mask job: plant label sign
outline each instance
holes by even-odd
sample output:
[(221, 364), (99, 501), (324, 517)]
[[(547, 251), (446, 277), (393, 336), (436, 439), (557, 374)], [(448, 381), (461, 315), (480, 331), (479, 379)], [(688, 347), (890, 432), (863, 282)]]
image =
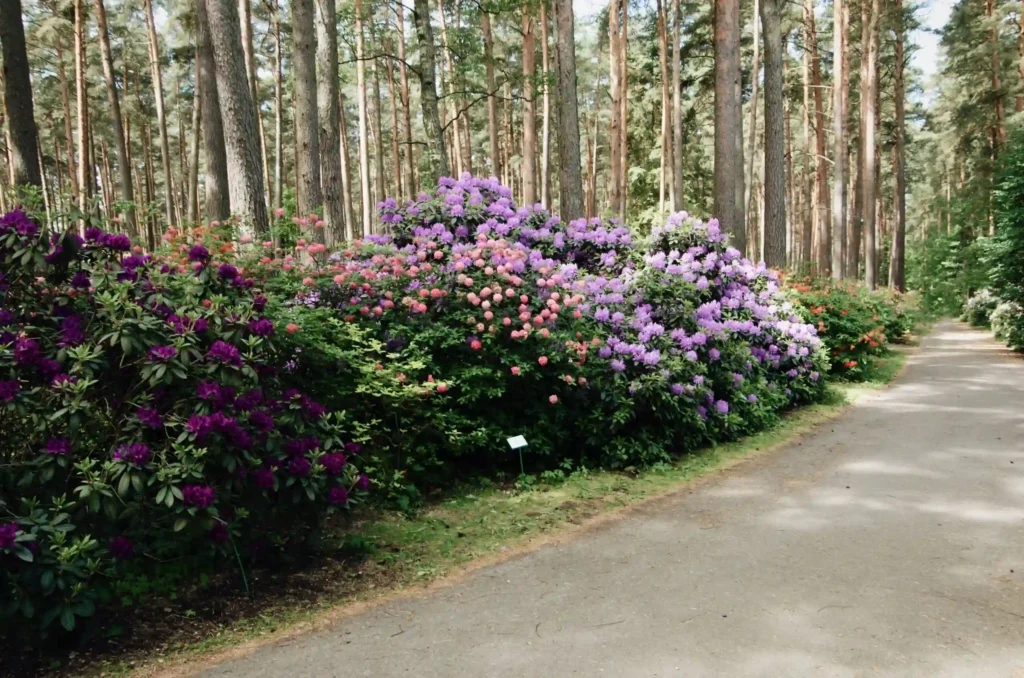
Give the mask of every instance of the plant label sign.
[(517, 450), (527, 446), (527, 442), (524, 436), (518, 435), (507, 439), (508, 444), (512, 450)]

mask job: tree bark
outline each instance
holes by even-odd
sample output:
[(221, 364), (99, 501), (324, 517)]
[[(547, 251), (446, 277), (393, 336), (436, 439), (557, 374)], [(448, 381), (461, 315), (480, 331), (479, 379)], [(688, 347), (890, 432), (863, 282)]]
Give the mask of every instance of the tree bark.
[(731, 235), (731, 244), (742, 253), (746, 250), (745, 232), (743, 169), (742, 108), (742, 92), (740, 54), (740, 11), (739, 0), (714, 0), (714, 19), (715, 52), (714, 59), (715, 81), (714, 117), (715, 121), (714, 160), (714, 207), (724, 231)]
[[(199, 219), (198, 185), (199, 167), (200, 137), (202, 124), (201, 87), (198, 53), (197, 49), (196, 58), (196, 68), (193, 98), (192, 125), (192, 130), (189, 165), (188, 192), (187, 200), (188, 218), (191, 223), (198, 223)], [(128, 168), (128, 180), (131, 181), (130, 168)]]
[(278, 0), (270, 0), (271, 16), (275, 38), (274, 69), (275, 95), (275, 142), (273, 190), (272, 202), (274, 209), (280, 209), (282, 205), (284, 177), (283, 124), (283, 71), (282, 66), (283, 54)]
[(349, 136), (343, 96), (339, 88), (340, 157), (341, 163), (341, 180), (345, 229), (345, 238), (352, 241), (356, 236), (355, 229), (355, 221), (351, 180), (351, 167), (349, 151)]
[(833, 176), (831, 197), (832, 201), (832, 225), (831, 274), (833, 279), (841, 279), (846, 277), (846, 221), (844, 191), (846, 179), (845, 153), (846, 139), (844, 90), (842, 84), (844, 77), (844, 58), (847, 28), (843, 19), (844, 0), (834, 0), (833, 13), (834, 32), (832, 129), (833, 135)]
[(12, 163), (15, 187), (21, 185), (42, 186), (38, 133), (35, 121), (32, 89), (20, 0), (1, 0), (0, 5), (0, 47), (2, 47), (6, 118), (10, 127), (12, 143), (9, 156)]
[(541, 0), (540, 7), (541, 40), (542, 56), (542, 70), (544, 86), (542, 102), (542, 126), (541, 143), (542, 147), (540, 180), (541, 186), (541, 202), (546, 209), (551, 209), (550, 191), (551, 187), (550, 174), (550, 67), (548, 39), (548, 27), (547, 0)]
[(619, 138), (621, 166), (619, 178), (621, 183), (620, 190), (620, 218), (625, 220), (627, 214), (629, 194), (629, 172), (628, 137), (629, 128), (628, 85), (628, 0), (621, 0), (620, 4), (622, 13), (621, 24), (621, 34), (618, 44), (620, 55), (618, 62), (620, 69), (620, 87), (621, 125)]
[(986, 17), (991, 22), (990, 35), (991, 67), (991, 76), (994, 105), (994, 126), (995, 147), (996, 154), (1006, 139), (1006, 131), (1004, 123), (1005, 115), (1000, 70), (1001, 50), (999, 36), (998, 21), (995, 17), (995, 0), (986, 0)]
[(355, 0), (356, 60), (357, 84), (358, 127), (360, 183), (361, 211), (361, 222), (357, 238), (372, 232), (372, 202), (370, 190), (370, 185), (368, 139), (368, 122), (363, 25), (363, 5), (362, 0)]
[[(112, 53), (107, 25), (106, 12), (103, 0), (93, 0), (97, 18), (108, 106), (114, 139), (116, 145), (121, 199), (130, 205), (134, 202), (134, 193), (125, 137), (119, 97), (117, 90), (114, 71)], [(134, 206), (129, 206), (125, 215), (128, 235), (134, 239), (138, 236), (135, 220)]]
[(673, 172), (674, 185), (672, 202), (674, 211), (682, 210), (684, 206), (683, 147), (682, 123), (681, 86), (682, 77), (681, 70), (681, 16), (679, 0), (672, 0), (674, 26), (672, 60), (673, 82), (672, 92), (673, 102), (672, 122), (673, 132), (673, 148), (672, 157), (674, 165)]
[(522, 52), (523, 96), (522, 119), (523, 130), (522, 137), (521, 169), (523, 180), (523, 204), (531, 206), (537, 202), (536, 179), (536, 94), (534, 85), (535, 69), (535, 45), (534, 22), (529, 5), (524, 4), (522, 8), (522, 31), (523, 35)]
[(488, 111), (488, 123), (490, 166), (493, 177), (501, 177), (501, 169), (498, 130), (498, 118), (496, 89), (494, 71), (493, 38), (489, 13), (482, 8), (481, 13), (481, 29), (483, 38), (485, 61), (485, 80), (487, 89)]
[(411, 198), (417, 194), (417, 189), (415, 183), (415, 160), (412, 136), (410, 92), (408, 81), (406, 58), (404, 2), (397, 5), (399, 71), (400, 76), (403, 118), (404, 148), (405, 196)]
[[(329, 56), (322, 53), (317, 54), (316, 43), (319, 22), (315, 20), (314, 0), (294, 0), (292, 4), (293, 48), (292, 52), (293, 78), (293, 102), (296, 124), (295, 128), (297, 191), (296, 201), (298, 214), (303, 217), (320, 212), (322, 205), (320, 165), (320, 133), (323, 127), (318, 120), (318, 94), (317, 57)], [(328, 73), (329, 65), (322, 63), (324, 73), (320, 85), (325, 80), (337, 81)], [(313, 233), (318, 242), (323, 242), (324, 231)]]
[(662, 104), (661, 111), (659, 197), (659, 213), (664, 213), (666, 209), (667, 199), (674, 187), (672, 154), (671, 116), (672, 100), (670, 89), (670, 79), (667, 30), (667, 8), (663, 7), (661, 0), (656, 0), (657, 25), (659, 49), (659, 67), (660, 71)]
[(745, 176), (744, 197), (744, 213), (746, 220), (750, 219), (751, 198), (753, 187), (754, 162), (757, 155), (756, 150), (756, 137), (759, 95), (760, 57), (760, 32), (761, 0), (754, 0), (753, 23), (753, 52), (751, 78), (752, 78), (751, 87), (750, 124), (748, 132), (749, 145), (748, 143), (749, 156), (746, 160), (747, 167)]
[(889, 286), (902, 292), (906, 290), (905, 277), (906, 198), (905, 152), (905, 90), (904, 75), (905, 61), (904, 44), (905, 34), (903, 5), (902, 0), (894, 0), (894, 7), (896, 15), (894, 81), (895, 117), (895, 140), (894, 159), (895, 191), (894, 195), (895, 225), (891, 243), (889, 270)]
[(230, 216), (231, 209), (228, 185), (226, 149), (220, 111), (220, 99), (218, 90), (216, 69), (206, 8), (207, 0), (197, 0), (197, 45), (199, 81), (204, 158), (205, 215), (208, 220), (224, 220)]
[(241, 42), (239, 17), (235, 0), (198, 0), (206, 5), (214, 57), (217, 86), (228, 168), (229, 188), (232, 210), (248, 220), (247, 228), (251, 227), (257, 235), (263, 236), (269, 233), (269, 222), (267, 213), (255, 107), (248, 84)]
[(86, 211), (91, 193), (92, 183), (88, 158), (88, 96), (86, 74), (86, 54), (84, 0), (73, 0), (74, 20), (75, 65), (77, 118), (77, 143), (79, 200), (78, 205), (81, 212)]
[(611, 121), (609, 138), (610, 154), (610, 168), (608, 180), (610, 185), (608, 196), (610, 211), (621, 217), (624, 209), (624, 199), (621, 193), (621, 176), (624, 171), (620, 137), (625, 133), (621, 102), (623, 96), (620, 63), (621, 53), (619, 44), (621, 40), (620, 7), (625, 0), (610, 0), (609, 9), (609, 88), (611, 104)]
[(816, 231), (817, 250), (815, 256), (817, 269), (823, 275), (829, 274), (831, 269), (832, 236), (828, 208), (828, 171), (826, 163), (826, 138), (820, 62), (817, 44), (817, 35), (814, 18), (814, 0), (806, 0), (806, 24), (807, 46), (811, 70), (811, 82), (815, 111), (815, 164), (816, 172), (814, 180), (814, 217), (813, 221)]
[(57, 57), (57, 71), (60, 89), (60, 96), (62, 105), (66, 155), (70, 190), (74, 203), (77, 205), (79, 192), (77, 170), (75, 158), (75, 147), (70, 106), (70, 98), (64, 60), (63, 45), (59, 32), (55, 37), (55, 45)]
[(382, 102), (379, 73), (380, 69), (380, 60), (375, 60), (373, 71), (374, 78), (373, 85), (374, 100), (373, 113), (374, 158), (375, 170), (375, 202), (383, 200), (386, 196), (384, 164), (384, 152), (382, 130), (382, 119), (381, 114)]
[(559, 206), (562, 219), (567, 222), (584, 217), (583, 193), (580, 152), (580, 128), (579, 123), (575, 50), (574, 19), (571, 0), (555, 0), (556, 42), (556, 54), (558, 73), (557, 98), (558, 114), (557, 119), (559, 190)]
[(861, 112), (864, 129), (863, 153), (861, 159), (861, 187), (863, 194), (863, 226), (865, 261), (865, 282), (869, 288), (874, 289), (877, 284), (876, 237), (875, 228), (876, 188), (875, 163), (876, 145), (876, 135), (875, 119), (877, 95), (878, 22), (879, 16), (879, 0), (864, 0), (862, 11), (862, 30), (864, 31), (867, 49), (862, 53), (866, 55), (861, 86)]
[[(460, 129), (457, 100), (453, 93), (455, 89), (455, 75), (451, 49), (448, 38), (447, 21), (443, 0), (438, 0), (438, 6), (441, 28), (441, 38), (444, 49), (442, 54), (444, 65), (441, 82), (442, 99), (446, 100), (448, 113), (445, 130), (449, 124), (451, 128), (451, 144), (449, 148), (451, 155), (451, 160), (457, 175), (461, 175), (464, 170), (463, 158), (461, 154)], [(447, 78), (445, 82), (445, 73)]]
[(783, 71), (783, 60), (784, 56), (781, 31), (781, 0), (760, 0), (760, 11), (764, 34), (765, 66), (765, 140), (764, 144), (765, 160), (764, 183), (765, 187), (764, 238), (763, 254), (766, 265), (775, 268), (786, 267), (786, 213), (785, 196), (786, 178), (785, 155), (785, 119)]
[[(391, 112), (391, 144), (393, 183), (393, 195), (396, 200), (400, 199), (403, 194), (402, 185), (402, 170), (400, 150), (399, 133), (398, 101), (399, 97), (397, 92), (394, 74), (394, 67), (390, 59), (385, 59), (385, 72), (387, 80)], [(390, 38), (386, 44), (388, 52), (393, 54)]]
[(164, 103), (159, 45), (153, 13), (152, 0), (143, 0), (145, 17), (149, 42), (149, 55), (156, 113), (164, 182), (164, 198), (165, 216), (169, 225), (174, 223), (174, 207), (173, 178), (171, 172), (171, 162)]
[[(262, 117), (260, 111), (260, 102), (258, 84), (257, 67), (253, 44), (253, 31), (251, 7), (251, 0), (238, 0), (239, 8), (240, 24), (246, 69), (250, 92), (254, 107), (259, 134), (260, 152), (264, 185), (269, 189), (271, 185), (271, 180), (265, 132)], [(272, 201), (272, 196), (265, 196), (268, 202)]]

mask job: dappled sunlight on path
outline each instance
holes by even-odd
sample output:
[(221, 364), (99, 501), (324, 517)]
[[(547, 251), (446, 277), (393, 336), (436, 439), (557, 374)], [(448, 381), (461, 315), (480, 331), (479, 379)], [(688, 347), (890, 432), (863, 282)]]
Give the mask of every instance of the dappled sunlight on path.
[(936, 327), (891, 389), (866, 398), (848, 413), (778, 452), (751, 460), (719, 477), (638, 509), (625, 519), (574, 540), (484, 570), (427, 597), (390, 602), (328, 630), (297, 637), (208, 671), (207, 676), (524, 676), (904, 676), (939, 677), (1024, 676), (1024, 363), (981, 334), (949, 321)]

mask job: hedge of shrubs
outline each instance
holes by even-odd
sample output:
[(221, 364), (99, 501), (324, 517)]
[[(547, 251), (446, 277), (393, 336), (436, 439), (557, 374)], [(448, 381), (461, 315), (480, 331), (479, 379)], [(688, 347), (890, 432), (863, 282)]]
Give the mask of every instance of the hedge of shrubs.
[(237, 234), (233, 222), (166, 234), (161, 252), (145, 256), (122, 236), (89, 229), (83, 237), (50, 237), (19, 211), (0, 220), (0, 332), (0, 619), (9, 629), (72, 628), (109, 599), (120, 574), (185, 559), (197, 569), (222, 561), (246, 565), (261, 554), (287, 551), (312, 540), (325, 516), (351, 507), (365, 491), (404, 501), (467, 476), (519, 470), (504, 440), (520, 433), (530, 442), (526, 463), (531, 473), (569, 463), (622, 469), (660, 463), (708, 442), (730, 439), (771, 425), (785, 409), (821, 397), (830, 363), (817, 332), (832, 315), (803, 318), (774, 273), (739, 257), (717, 225), (678, 213), (642, 241), (616, 221), (563, 221), (538, 206), (516, 207), (505, 186), (466, 175), (401, 206), (390, 200), (378, 206), (391, 235), (370, 237), (334, 254), (316, 242), (320, 223), (315, 218), (294, 220), (308, 235), (287, 255)]
[(860, 284), (829, 281), (803, 280), (793, 282), (788, 286), (791, 296), (799, 306), (805, 319), (816, 326), (831, 360), (831, 373), (851, 379), (860, 379), (869, 375), (876, 359), (888, 353), (890, 343), (900, 341), (910, 330), (914, 316), (901, 294), (888, 290), (870, 291)]

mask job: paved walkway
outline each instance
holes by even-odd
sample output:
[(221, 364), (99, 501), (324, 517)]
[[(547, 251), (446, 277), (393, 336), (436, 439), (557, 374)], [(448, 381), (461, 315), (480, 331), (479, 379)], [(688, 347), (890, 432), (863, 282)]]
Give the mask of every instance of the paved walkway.
[(209, 670), (206, 677), (518, 677), (770, 677), (817, 676), (1024, 677), (1024, 360), (1011, 356), (980, 333), (950, 321), (936, 326), (897, 383), (798, 443), (732, 470), (716, 481), (651, 504), (617, 523), (570, 541), (470, 575), (464, 582), (420, 599), (396, 601), (350, 619), (329, 630), (298, 636)]

